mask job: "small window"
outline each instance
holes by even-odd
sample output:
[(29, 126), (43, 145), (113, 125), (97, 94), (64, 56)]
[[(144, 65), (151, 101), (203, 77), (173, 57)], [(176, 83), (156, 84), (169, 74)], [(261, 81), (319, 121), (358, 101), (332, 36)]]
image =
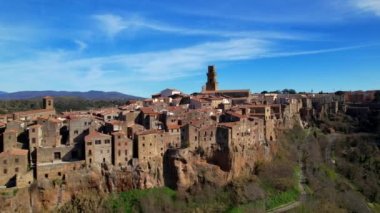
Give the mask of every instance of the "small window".
[(95, 140), (95, 144), (97, 145), (101, 144), (101, 140)]
[(78, 135), (79, 133), (78, 129), (77, 131), (76, 129), (74, 132), (75, 135)]
[(145, 147), (145, 143), (143, 143), (142, 146)]
[(4, 169), (3, 172), (3, 174), (7, 174), (7, 169)]
[(15, 163), (19, 163), (19, 159), (17, 158), (15, 158)]
[(119, 157), (121, 155), (121, 151), (119, 149), (118, 154)]
[(3, 160), (3, 164), (7, 164), (7, 160)]
[(32, 128), (32, 132), (34, 133), (35, 132), (35, 128)]
[(45, 174), (45, 178), (48, 178), (50, 176), (47, 174)]
[(125, 155), (128, 155), (128, 150), (125, 150)]
[(61, 172), (58, 172), (58, 176), (61, 176), (62, 175)]
[(36, 142), (36, 138), (32, 138), (32, 143), (35, 144)]
[(105, 144), (110, 144), (110, 140), (106, 139), (108, 140), (105, 140)]
[(92, 151), (90, 149), (88, 152), (89, 157), (90, 156), (92, 155)]
[(92, 145), (92, 142), (87, 142), (87, 145), (90, 146)]
[(119, 135), (118, 138), (119, 139), (122, 137)]
[(59, 152), (54, 152), (54, 159), (56, 160), (60, 160), (61, 158), (61, 153)]

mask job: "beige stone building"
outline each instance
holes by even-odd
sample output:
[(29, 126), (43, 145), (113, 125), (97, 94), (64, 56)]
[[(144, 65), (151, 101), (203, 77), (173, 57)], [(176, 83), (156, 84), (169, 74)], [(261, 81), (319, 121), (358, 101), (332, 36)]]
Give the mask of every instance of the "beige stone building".
[(101, 164), (103, 163), (112, 164), (112, 146), (111, 142), (112, 138), (111, 135), (102, 134), (102, 133), (95, 131), (90, 131), (90, 132), (85, 138), (85, 160), (87, 165)]
[(112, 144), (113, 156), (113, 161), (112, 161), (114, 165), (120, 165), (118, 166), (127, 165), (133, 158), (133, 141), (129, 138), (128, 138), (126, 133), (122, 131), (118, 131), (120, 132), (116, 132), (112, 133), (113, 145)]
[(25, 175), (28, 171), (28, 150), (11, 148), (1, 153), (0, 154), (0, 186), (6, 186), (8, 187), (17, 186), (17, 177), (19, 177)]

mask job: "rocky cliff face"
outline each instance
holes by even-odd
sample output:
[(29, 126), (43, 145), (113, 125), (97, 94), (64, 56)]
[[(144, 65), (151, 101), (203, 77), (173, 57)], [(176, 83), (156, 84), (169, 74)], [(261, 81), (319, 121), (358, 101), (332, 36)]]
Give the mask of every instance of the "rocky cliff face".
[(271, 160), (272, 154), (269, 144), (263, 144), (259, 146), (247, 148), (242, 147), (238, 147), (237, 150), (223, 150), (225, 151), (216, 150), (208, 155), (205, 156), (189, 149), (169, 150), (164, 157), (164, 173), (165, 185), (180, 190), (186, 190), (194, 186), (199, 185), (208, 184), (216, 186), (222, 186), (227, 184), (234, 179), (251, 175), (255, 172), (255, 168), (258, 162), (268, 161)]

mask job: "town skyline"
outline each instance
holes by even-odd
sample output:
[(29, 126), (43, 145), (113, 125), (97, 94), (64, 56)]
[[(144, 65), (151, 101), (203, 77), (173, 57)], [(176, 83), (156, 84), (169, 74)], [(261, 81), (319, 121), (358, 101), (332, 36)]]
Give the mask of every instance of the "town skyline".
[(270, 1), (264, 3), (257, 1), (226, 1), (222, 3), (214, 1), (178, 2), (163, 1), (157, 2), (145, 1), (122, 3), (117, 1), (97, 2), (83, 1), (74, 3), (70, 1), (1, 1), (0, 15), (0, 74), (11, 78), (2, 78), (0, 91), (11, 92), (29, 90), (54, 90), (87, 91), (91, 90), (116, 91), (139, 96), (146, 97), (165, 88), (176, 88), (186, 93), (197, 92), (204, 83), (205, 66), (216, 64), (221, 89), (247, 88), (254, 92), (287, 88), (308, 92), (347, 90), (375, 90), (380, 84), (379, 60), (380, 8), (378, 2), (371, 0), (327, 1), (323, 0), (311, 3), (295, 0), (289, 3)]

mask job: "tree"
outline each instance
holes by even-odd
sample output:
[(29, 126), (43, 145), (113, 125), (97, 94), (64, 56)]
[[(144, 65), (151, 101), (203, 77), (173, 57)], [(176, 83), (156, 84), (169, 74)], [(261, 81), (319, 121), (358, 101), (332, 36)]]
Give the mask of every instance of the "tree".
[(283, 92), (281, 93), (286, 94), (296, 94), (296, 91), (293, 89), (285, 89), (281, 91)]
[(267, 94), (269, 92), (265, 90), (260, 93), (262, 94)]
[(346, 93), (343, 91), (337, 91), (336, 90), (335, 95), (340, 96), (344, 95)]
[(374, 95), (375, 97), (374, 102), (380, 103), (380, 90), (379, 90), (377, 91), (376, 91)]

